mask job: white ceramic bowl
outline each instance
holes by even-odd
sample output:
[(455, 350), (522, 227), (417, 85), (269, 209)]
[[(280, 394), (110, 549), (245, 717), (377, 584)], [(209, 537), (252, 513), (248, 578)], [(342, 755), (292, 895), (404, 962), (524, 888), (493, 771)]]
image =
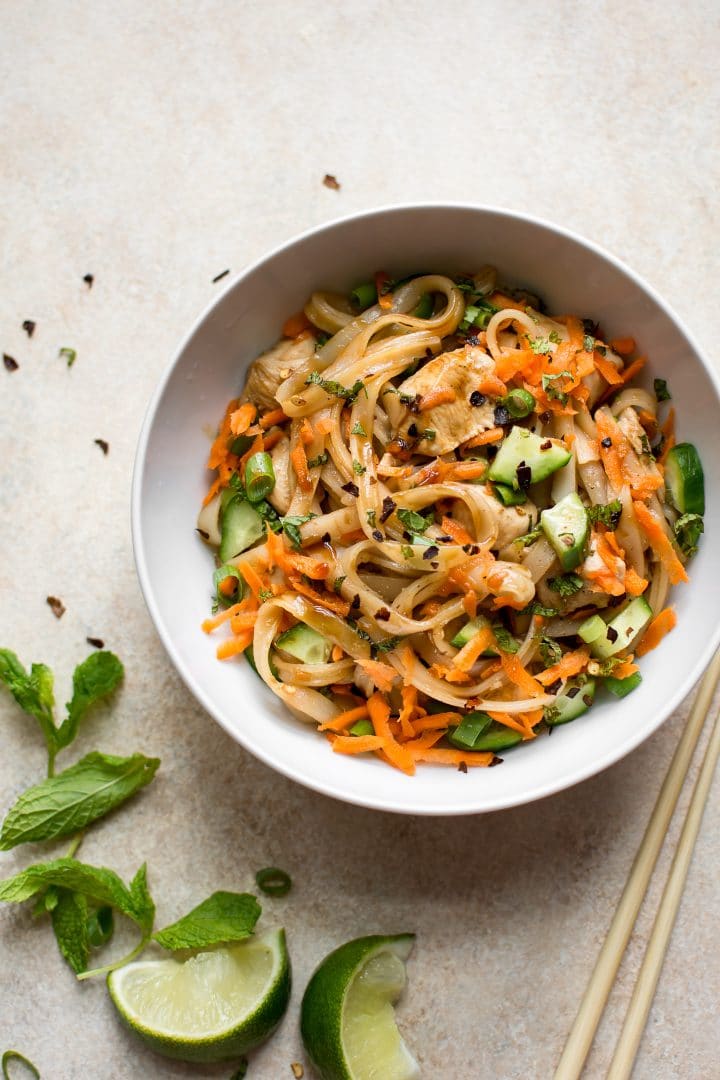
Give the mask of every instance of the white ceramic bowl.
[[(560, 228), (524, 215), (478, 206), (430, 204), (374, 210), (319, 227), (277, 249), (227, 284), (182, 342), (150, 404), (139, 442), (133, 484), (133, 534), (138, 575), (149, 610), (172, 661), (199, 702), (233, 737), (268, 765), (317, 791), (364, 806), (416, 814), (462, 814), (495, 810), (544, 797), (585, 779), (620, 759), (655, 731), (690, 690), (710, 658), (720, 636), (720, 501), (714, 497), (720, 483), (719, 389), (717, 376), (668, 305), (629, 269), (592, 244)], [(494, 264), (505, 279), (541, 293), (551, 310), (594, 317), (608, 335), (632, 334), (650, 358), (646, 378), (667, 377), (677, 411), (679, 436), (697, 444), (705, 469), (707, 495), (706, 534), (691, 567), (691, 582), (673, 592), (679, 623), (677, 630), (642, 661), (643, 684), (626, 699), (599, 703), (583, 718), (506, 754), (503, 767), (468, 772), (423, 765), (411, 779), (375, 759), (336, 756), (312, 727), (294, 719), (244, 662), (217, 662), (215, 639), (200, 632), (200, 623), (208, 613), (213, 564), (211, 554), (194, 531), (196, 513), (207, 488), (208, 429), (215, 429), (228, 400), (242, 388), (247, 365), (278, 338), (285, 317), (300, 308), (314, 288), (348, 289), (381, 267), (391, 273), (471, 270), (485, 263)]]

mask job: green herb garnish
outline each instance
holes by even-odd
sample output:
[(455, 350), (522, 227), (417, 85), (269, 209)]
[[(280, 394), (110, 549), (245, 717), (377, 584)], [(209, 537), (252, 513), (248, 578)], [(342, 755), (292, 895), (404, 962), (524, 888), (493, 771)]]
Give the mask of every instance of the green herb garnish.
[(492, 629), (497, 645), (503, 652), (511, 654), (517, 653), (519, 648), (519, 644), (506, 628), (501, 623), (493, 624)]
[(582, 578), (573, 573), (569, 573), (555, 577), (549, 578), (548, 584), (550, 588), (559, 593), (562, 598), (568, 598), (574, 595), (584, 587), (585, 583)]
[(668, 388), (667, 380), (655, 378), (653, 382), (656, 399), (659, 402), (671, 400), (671, 394)]
[(302, 545), (302, 539), (300, 531), (300, 527), (317, 515), (311, 514), (304, 515), (287, 515), (281, 519), (282, 526), (282, 530), (296, 550), (300, 549)]
[(336, 381), (324, 379), (319, 372), (311, 372), (306, 379), (306, 385), (309, 384), (320, 386), (324, 391), (330, 395), (342, 398), (349, 403), (354, 402), (358, 395), (364, 388), (364, 384), (361, 380), (357, 380), (352, 387), (348, 388)]
[(75, 349), (67, 347), (63, 347), (59, 349), (59, 357), (65, 358), (67, 361), (67, 366), (71, 367), (74, 363), (78, 354)]
[(558, 400), (563, 405), (567, 404), (568, 394), (555, 386), (556, 381), (562, 379), (568, 379), (572, 380), (573, 376), (569, 371), (565, 370), (555, 375), (548, 374), (542, 375), (542, 387), (548, 397)]
[(551, 347), (552, 344), (560, 344), (562, 339), (556, 331), (551, 331), (547, 337), (532, 337), (528, 336), (528, 342), (532, 351), (537, 354), (547, 354), (553, 351)]
[(367, 472), (366, 467), (356, 460), (353, 460), (352, 465), (354, 473), (361, 476)]
[(594, 524), (600, 523), (610, 530), (614, 530), (619, 523), (622, 512), (622, 503), (618, 498), (607, 504), (591, 506), (587, 508), (588, 517), (590, 522)]
[(550, 667), (562, 660), (563, 652), (557, 641), (547, 636), (542, 636), (540, 639), (539, 651), (546, 668)]
[(395, 511), (398, 518), (408, 531), (414, 533), (424, 533), (431, 523), (426, 518), (412, 510), (404, 508), (400, 508)]
[(526, 547), (536, 542), (542, 536), (542, 527), (539, 525), (527, 533), (516, 538), (513, 542), (519, 544), (524, 547)]
[(351, 434), (366, 437), (367, 434), (363, 426), (360, 422), (356, 422), (351, 430)]
[(153, 934), (153, 940), (168, 950), (209, 948), (216, 945), (244, 940), (252, 934), (262, 909), (252, 894), (217, 891), (176, 922)]
[(314, 458), (308, 460), (308, 469), (322, 466), (327, 463), (329, 459), (329, 455), (328, 451), (323, 451), (321, 454)]
[(699, 514), (688, 513), (681, 516), (674, 524), (674, 531), (676, 540), (682, 552), (688, 557), (692, 556), (698, 549), (699, 537), (704, 531), (704, 524), (703, 519)]

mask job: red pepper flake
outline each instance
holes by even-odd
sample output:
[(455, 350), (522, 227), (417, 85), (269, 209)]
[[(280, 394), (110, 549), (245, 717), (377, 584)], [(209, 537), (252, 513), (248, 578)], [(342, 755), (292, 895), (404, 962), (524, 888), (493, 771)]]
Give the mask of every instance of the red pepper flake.
[(231, 272), (228, 268), (217, 275), (212, 279), (212, 284), (216, 283), (221, 280)]
[(335, 176), (331, 174), (326, 174), (323, 179), (323, 185), (333, 190), (340, 190), (341, 186)]
[(66, 610), (65, 606), (59, 598), (51, 596), (47, 596), (46, 601), (56, 618), (60, 619), (62, 617)]
[(19, 366), (18, 362), (11, 356), (3, 352), (3, 362), (5, 367), (8, 372), (13, 372), (18, 370)]
[(109, 449), (109, 442), (99, 438), (94, 440), (94, 442), (102, 451), (105, 456), (107, 456)]
[(22, 322), (22, 328), (27, 334), (29, 338), (32, 338), (36, 325), (35, 321), (27, 319)]
[(94, 279), (94, 275), (90, 273), (86, 273), (83, 277), (83, 281), (87, 284), (88, 288), (91, 289), (93, 285)]
[(466, 762), (462, 761), (458, 764), (458, 770), (459, 772), (467, 774), (468, 770), (468, 768)]
[(97, 649), (104, 649), (104, 642), (102, 639), (94, 637), (86, 637), (86, 643)]

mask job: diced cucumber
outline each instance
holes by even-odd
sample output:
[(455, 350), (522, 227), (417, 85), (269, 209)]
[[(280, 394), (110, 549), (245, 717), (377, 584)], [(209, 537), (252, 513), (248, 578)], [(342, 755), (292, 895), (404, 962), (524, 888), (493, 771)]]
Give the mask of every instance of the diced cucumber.
[[(490, 626), (490, 620), (481, 615), (468, 621), (456, 634), (451, 640), (451, 644), (455, 647), (459, 649), (463, 647), (482, 630)], [(485, 649), (481, 655), (485, 657), (498, 656), (497, 651), (490, 649)]]
[(466, 714), (459, 726), (447, 735), (448, 739), (458, 749), (480, 752), (495, 752), (507, 749), (522, 741), (523, 736), (518, 732), (492, 720), (487, 714), (480, 712)]
[(576, 492), (572, 492), (559, 501), (555, 506), (541, 512), (541, 526), (548, 540), (556, 552), (565, 571), (570, 571), (577, 567), (582, 560), (584, 548), (588, 537), (589, 521), (587, 510)]
[(251, 505), (239, 497), (230, 499), (222, 512), (221, 541), (219, 552), (220, 558), (223, 562), (227, 562), (252, 546), (263, 534), (264, 528), (262, 519)]
[(689, 443), (681, 443), (672, 448), (668, 454), (665, 466), (665, 480), (669, 498), (673, 505), (681, 514), (692, 513), (702, 516), (705, 511), (704, 476), (702, 465), (696, 447)]
[[(256, 675), (260, 676), (255, 662), (253, 645), (251, 644), (244, 650), (244, 654), (249, 664)], [(271, 656), (269, 660), (269, 665), (271, 672), (275, 678), (278, 678), (278, 672)]]
[(645, 627), (652, 617), (653, 613), (651, 608), (647, 602), (641, 595), (631, 601), (624, 610), (608, 623), (605, 630), (605, 634), (593, 639), (590, 645), (591, 651), (595, 657), (602, 660), (615, 655), (630, 646), (633, 641)]
[(594, 700), (596, 685), (595, 680), (589, 679), (581, 685), (578, 680), (569, 680), (563, 693), (556, 700), (554, 704), (545, 710), (544, 719), (549, 726), (557, 726), (571, 721), (588, 711)]
[(513, 426), (510, 433), (502, 443), (488, 473), (489, 479), (519, 490), (546, 478), (567, 464), (572, 455), (560, 441), (552, 439), (543, 439), (527, 429), (520, 426)]
[(306, 664), (319, 664), (328, 662), (332, 647), (331, 642), (312, 628), (303, 623), (298, 624), (282, 634), (275, 641), (275, 647)]
[(604, 680), (604, 684), (609, 691), (618, 698), (622, 698), (637, 688), (643, 680), (640, 672), (636, 672), (631, 675), (623, 679), (618, 679), (611, 676), (606, 676)]
[(607, 625), (603, 619), (598, 615), (593, 615), (581, 623), (578, 629), (578, 634), (586, 644), (590, 644), (597, 639), (606, 634)]
[(375, 734), (374, 728), (372, 722), (368, 719), (360, 719), (350, 727), (350, 734), (354, 736), (371, 736)]
[(475, 741), (492, 725), (492, 718), (483, 712), (476, 711), (465, 715), (458, 726), (451, 730), (448, 734), (448, 739), (455, 747), (465, 750), (471, 750), (475, 748)]
[(504, 506), (512, 506), (521, 505), (527, 502), (527, 497), (524, 491), (520, 490), (515, 490), (506, 484), (496, 483), (492, 487), (493, 493)]

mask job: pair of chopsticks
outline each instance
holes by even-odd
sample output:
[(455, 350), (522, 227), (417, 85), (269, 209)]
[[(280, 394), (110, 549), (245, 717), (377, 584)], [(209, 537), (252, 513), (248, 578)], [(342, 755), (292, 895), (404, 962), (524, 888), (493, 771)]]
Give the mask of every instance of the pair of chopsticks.
[[(702, 681), (685, 728), (666, 775), (645, 833), (559, 1062), (554, 1080), (577, 1080), (580, 1076), (651, 877), (720, 677), (720, 655), (719, 651), (711, 662)], [(630, 1077), (652, 1002), (681, 898), (707, 798), (720, 752), (720, 715), (716, 718), (695, 785), (669, 875), (606, 1080), (626, 1080)]]

